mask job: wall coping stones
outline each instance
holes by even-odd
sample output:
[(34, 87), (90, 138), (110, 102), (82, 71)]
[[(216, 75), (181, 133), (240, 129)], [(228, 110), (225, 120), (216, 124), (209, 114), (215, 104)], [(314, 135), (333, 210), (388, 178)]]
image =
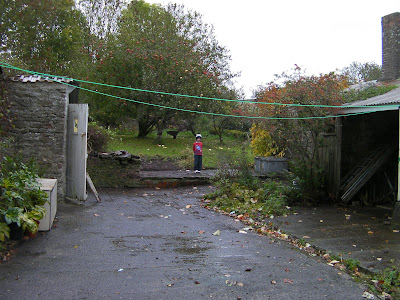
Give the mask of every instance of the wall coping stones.
[(98, 153), (88, 154), (93, 157), (98, 157), (101, 159), (110, 160), (114, 160), (118, 161), (122, 164), (127, 163), (131, 163), (140, 164), (142, 160), (139, 156), (135, 155), (132, 154), (124, 150), (116, 150), (118, 151), (102, 153)]

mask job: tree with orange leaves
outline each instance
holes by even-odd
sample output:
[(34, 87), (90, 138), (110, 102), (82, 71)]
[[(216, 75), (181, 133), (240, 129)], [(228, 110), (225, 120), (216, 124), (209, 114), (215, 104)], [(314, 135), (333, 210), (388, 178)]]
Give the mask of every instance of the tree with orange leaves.
[(343, 102), (342, 92), (347, 86), (346, 77), (332, 73), (315, 76), (306, 76), (299, 66), (295, 65), (291, 73), (284, 73), (278, 76), (277, 80), (259, 89), (256, 95), (260, 116), (271, 118), (260, 122), (259, 126), (263, 126), (269, 132), (280, 148), (285, 149), (287, 154), (292, 158), (292, 169), (309, 192), (317, 190), (323, 182), (320, 169), (319, 149), (323, 142), (322, 134), (331, 131), (335, 122), (334, 116), (339, 108), (334, 106), (340, 106)]

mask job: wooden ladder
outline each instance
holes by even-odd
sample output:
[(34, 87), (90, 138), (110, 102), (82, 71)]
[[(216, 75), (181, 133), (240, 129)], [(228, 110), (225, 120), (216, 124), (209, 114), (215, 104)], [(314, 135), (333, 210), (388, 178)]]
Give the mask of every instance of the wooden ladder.
[(372, 152), (370, 154), (366, 159), (362, 160), (351, 170), (344, 177), (341, 181), (340, 191), (341, 193), (341, 199), (343, 203), (348, 203), (351, 199), (368, 181), (379, 169), (390, 157), (396, 150), (396, 145), (387, 146), (389, 145), (382, 145)]

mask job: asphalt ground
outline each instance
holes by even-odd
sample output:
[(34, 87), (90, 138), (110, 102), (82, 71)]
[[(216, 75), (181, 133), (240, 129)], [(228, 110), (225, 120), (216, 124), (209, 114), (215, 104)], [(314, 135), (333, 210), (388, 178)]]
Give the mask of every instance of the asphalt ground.
[(91, 194), (85, 204), (60, 203), (54, 228), (16, 246), (16, 252), (10, 261), (0, 264), (0, 299), (363, 299), (364, 286), (353, 281), (347, 274), (332, 267), (293, 248), (285, 241), (274, 241), (267, 237), (245, 230), (244, 225), (227, 216), (200, 207), (200, 198), (212, 188), (207, 186), (170, 189), (107, 189), (99, 190), (103, 202), (97, 203)]
[(363, 271), (377, 272), (382, 271), (395, 265), (400, 268), (400, 232), (393, 225), (391, 219), (393, 210), (393, 206), (356, 206), (342, 207), (334, 205), (327, 205), (316, 207), (304, 207), (296, 208), (296, 213), (285, 216), (281, 216), (272, 220), (281, 230), (299, 238), (321, 249), (327, 250), (331, 254), (347, 259), (358, 260)]

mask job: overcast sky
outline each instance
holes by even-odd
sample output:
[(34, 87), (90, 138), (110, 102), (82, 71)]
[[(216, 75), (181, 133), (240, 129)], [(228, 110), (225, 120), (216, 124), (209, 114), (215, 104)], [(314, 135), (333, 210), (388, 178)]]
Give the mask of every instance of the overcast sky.
[[(314, 74), (326, 73), (348, 66), (354, 61), (358, 61), (362, 63), (373, 62), (382, 65), (381, 17), (396, 12), (400, 12), (400, 0), (383, 0), (379, 1), (363, 0), (337, 0), (333, 1), (311, 0), (287, 0), (283, 1), (255, 0), (240, 1), (230, 0), (177, 0), (172, 2), (182, 4), (188, 9), (192, 9), (201, 13), (205, 22), (213, 25), (217, 39), (221, 45), (230, 50), (232, 71), (241, 71), (241, 77), (237, 79), (236, 87), (243, 87), (247, 97), (252, 96), (252, 90), (261, 84), (269, 82), (274, 79), (274, 74), (279, 74), (290, 69), (296, 64), (305, 69), (309, 75)], [(151, 3), (169, 4), (170, 0), (145, 0)]]

